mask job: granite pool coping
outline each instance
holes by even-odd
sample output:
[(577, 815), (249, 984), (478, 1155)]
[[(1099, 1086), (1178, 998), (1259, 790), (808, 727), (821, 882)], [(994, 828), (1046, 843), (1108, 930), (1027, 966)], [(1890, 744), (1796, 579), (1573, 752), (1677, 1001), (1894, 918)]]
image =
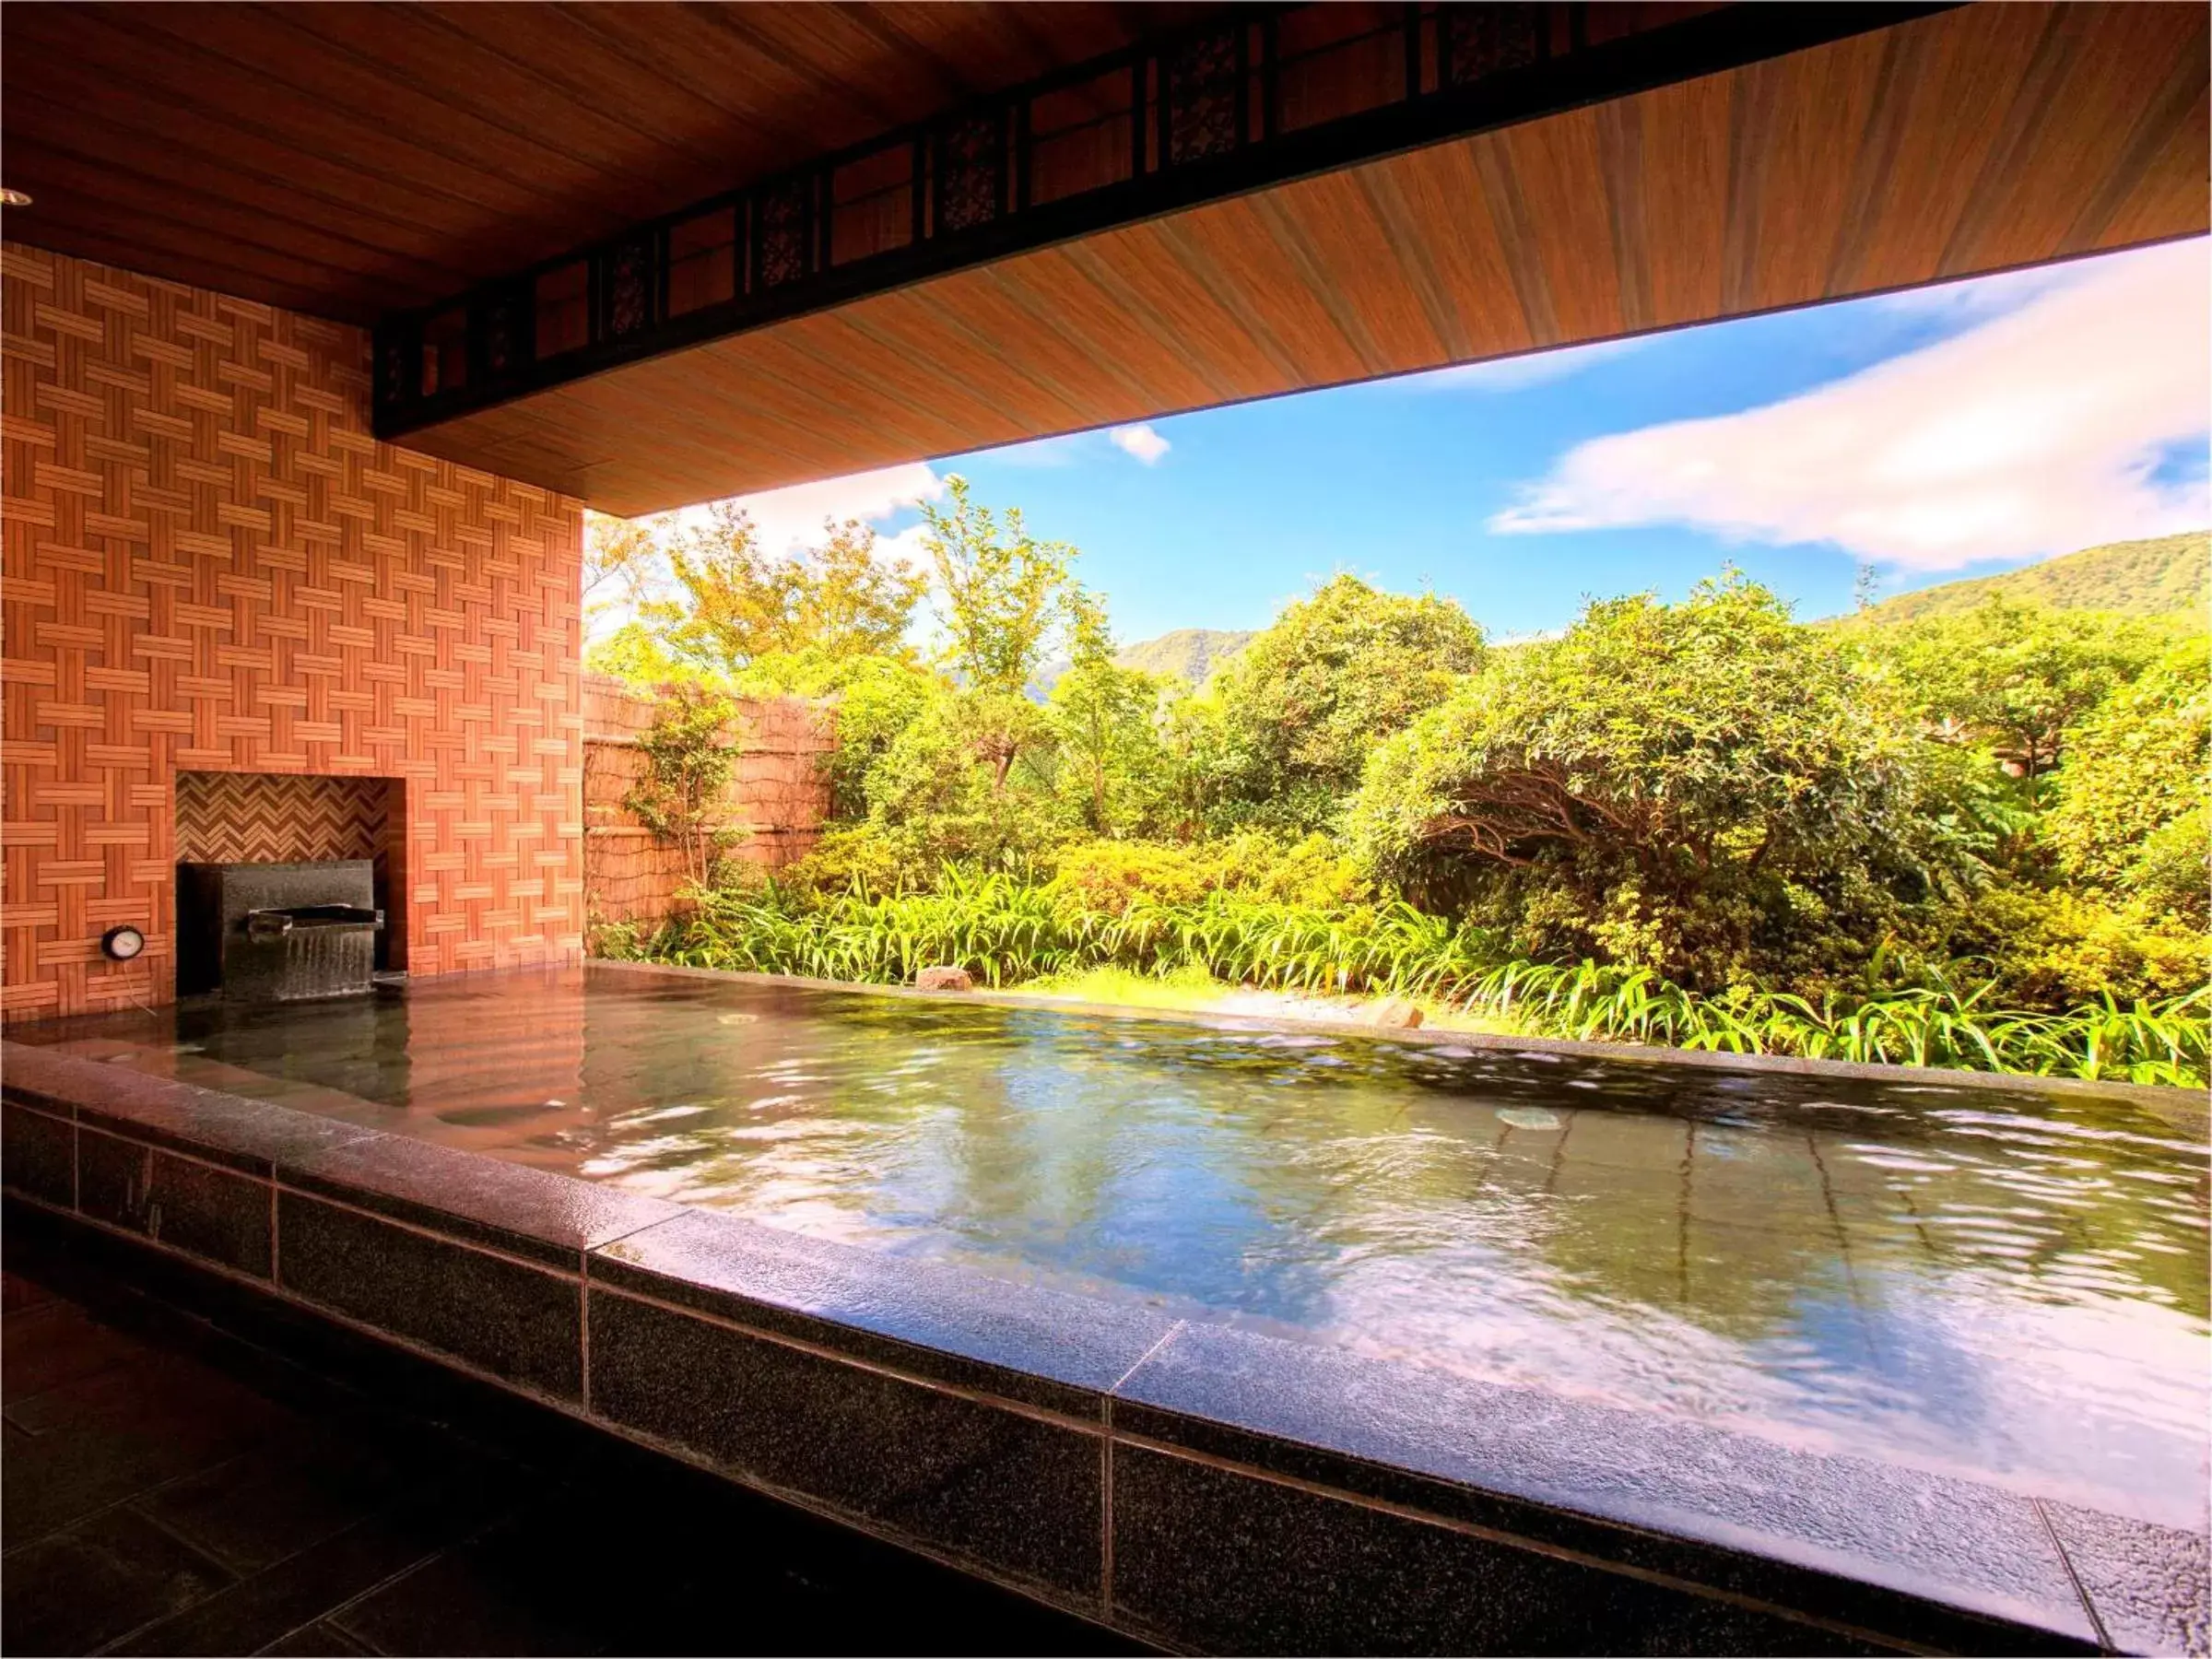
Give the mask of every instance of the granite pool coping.
[(2212, 1099), (2205, 1091), (2155, 1085), (1760, 1054), (1740, 1054), (1654, 1045), (1434, 1030), (1375, 1027), (1349, 1020), (1328, 1020), (1218, 1011), (1136, 1007), (982, 989), (955, 993), (815, 978), (594, 958), (585, 971), (696, 978), (710, 981), (958, 1006), (982, 1006), (1030, 1012), (1130, 1021), (1158, 1021), (1203, 1028), (1318, 1036), (1420, 1048), (1461, 1047), (1510, 1057), (1516, 1053), (1550, 1054), (1641, 1066), (1675, 1066), (1753, 1076), (1792, 1076), (2118, 1100), (2150, 1109), (2201, 1138), (2212, 1134)]
[(7, 1197), (173, 1257), (592, 1423), (1171, 1648), (1253, 1650), (2206, 1652), (2206, 1543), (2203, 1536), (1904, 1466), (1787, 1448), (1747, 1436), (924, 1261), (870, 1252), (9, 1041), (0, 1047)]

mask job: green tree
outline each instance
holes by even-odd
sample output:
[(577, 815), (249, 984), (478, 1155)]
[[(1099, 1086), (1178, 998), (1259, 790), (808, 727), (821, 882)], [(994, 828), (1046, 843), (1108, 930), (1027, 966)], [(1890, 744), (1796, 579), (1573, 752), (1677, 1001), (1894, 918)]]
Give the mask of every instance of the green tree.
[(1988, 747), (2015, 771), (2033, 781), (2061, 763), (2069, 732), (2082, 718), (2156, 658), (2166, 639), (2159, 628), (2109, 613), (2057, 610), (1993, 595), (1967, 610), (1931, 616), (1901, 626), (1860, 628), (1850, 636), (1872, 671), (1892, 681), (1904, 703), (1926, 723), (1931, 734), (1947, 741)]
[(1020, 695), (1033, 679), (1065, 616), (1070, 570), (1077, 551), (1067, 544), (1038, 540), (1028, 533), (1018, 508), (1006, 512), (1003, 533), (994, 510), (973, 501), (967, 479), (956, 474), (947, 479), (950, 505), (924, 504), (925, 529), (922, 541), (933, 559), (941, 594), (947, 663), (966, 686)]
[(1094, 596), (1072, 585), (1066, 599), (1072, 663), (1053, 688), (1049, 704), (1057, 740), (1059, 788), (1086, 829), (1095, 835), (1115, 837), (1135, 833), (1150, 825), (1168, 782), (1169, 759), (1159, 730), (1161, 688), (1152, 676), (1118, 665), (1103, 605)]
[(580, 587), (588, 613), (616, 602), (620, 597), (636, 598), (640, 585), (648, 578), (659, 549), (659, 522), (653, 520), (629, 520), (587, 512)]
[(637, 605), (640, 629), (671, 657), (722, 676), (735, 676), (769, 654), (809, 655), (831, 662), (856, 655), (898, 652), (926, 583), (925, 575), (878, 558), (874, 530), (857, 522), (826, 523), (823, 544), (793, 556), (772, 555), (762, 549), (749, 516), (730, 502), (712, 505), (706, 521), (673, 532), (665, 549), (675, 593)]
[(677, 844), (691, 881), (703, 886), (712, 876), (716, 855), (736, 837), (726, 791), (734, 770), (735, 753), (724, 730), (736, 716), (735, 705), (723, 694), (697, 685), (663, 687), (652, 724), (637, 738), (643, 767), (623, 804), (651, 831)]
[(1474, 900), (1542, 954), (1593, 954), (1711, 985), (1787, 966), (1817, 971), (1870, 952), (1893, 924), (1898, 904), (1924, 898), (1936, 874), (1971, 874), (1937, 825), (1910, 729), (1829, 637), (1797, 625), (1772, 594), (1734, 573), (1670, 606), (1645, 595), (1592, 603), (1563, 638), (1500, 653), (1490, 667), (1376, 751), (1348, 819), (1356, 853), (1373, 877), (1398, 881), (1434, 901)]
[(1373, 746), (1443, 701), (1461, 677), (1480, 667), (1485, 656), (1483, 631), (1455, 602), (1433, 594), (1402, 595), (1381, 592), (1353, 575), (1340, 574), (1303, 599), (1292, 603), (1218, 673), (1210, 690), (1219, 711), (1222, 786), (1243, 802), (1268, 806), (1297, 828), (1313, 828), (1333, 815), (1337, 797), (1355, 788)]
[(994, 688), (959, 688), (942, 690), (897, 733), (865, 773), (863, 787), (871, 828), (898, 845), (910, 865), (924, 873), (945, 862), (1014, 863), (1061, 839), (1067, 830), (1048, 764), (1051, 724), (1046, 712), (1025, 696)]
[(674, 654), (662, 633), (645, 622), (633, 618), (593, 643), (584, 652), (583, 665), (593, 671), (615, 676), (639, 688), (654, 688), (674, 683), (727, 688), (727, 678), (701, 663)]
[(2055, 801), (2045, 818), (2044, 832), (2065, 875), (2088, 886), (2123, 892), (2202, 922), (2207, 910), (2207, 841), (2212, 839), (2212, 814), (2207, 811), (2208, 767), (2212, 767), (2212, 641), (2201, 634), (2171, 647), (2150, 669), (2115, 691), (2081, 724), (2056, 778)]

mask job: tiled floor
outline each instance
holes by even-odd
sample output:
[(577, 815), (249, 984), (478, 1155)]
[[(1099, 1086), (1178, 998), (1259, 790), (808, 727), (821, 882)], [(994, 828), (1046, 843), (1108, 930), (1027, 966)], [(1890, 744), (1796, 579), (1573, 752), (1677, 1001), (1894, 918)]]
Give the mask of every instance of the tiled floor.
[(11, 1247), (0, 1326), (5, 1510), (0, 1559), (0, 1645), (9, 1655), (100, 1653), (1068, 1653), (1123, 1649), (1111, 1634), (658, 1460), (622, 1456), (547, 1474), (476, 1439), (391, 1412), (259, 1351), (209, 1338), (120, 1286)]

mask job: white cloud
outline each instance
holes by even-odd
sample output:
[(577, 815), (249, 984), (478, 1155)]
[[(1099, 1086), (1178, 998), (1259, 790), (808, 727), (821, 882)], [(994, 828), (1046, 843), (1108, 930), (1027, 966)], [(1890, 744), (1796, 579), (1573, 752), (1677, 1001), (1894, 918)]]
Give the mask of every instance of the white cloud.
[(1170, 441), (1159, 434), (1148, 424), (1112, 428), (1107, 436), (1113, 444), (1147, 466), (1157, 464), (1171, 447)]
[(2169, 483), (2152, 477), (2163, 448), (2206, 432), (2212, 393), (2212, 268), (2203, 239), (2107, 258), (1971, 330), (1775, 405), (1718, 418), (1674, 422), (1583, 442), (1489, 524), (1496, 532), (1535, 533), (1678, 523), (1735, 539), (1780, 544), (1828, 542), (1868, 560), (1923, 571), (2056, 553), (2103, 541), (2166, 534), (2203, 524), (2212, 513), (2202, 478)]
[[(877, 524), (905, 508), (939, 498), (945, 491), (944, 480), (925, 463), (913, 463), (733, 498), (732, 504), (747, 512), (757, 529), (761, 547), (770, 553), (787, 554), (821, 544), (825, 521), (841, 524), (850, 518)], [(704, 509), (687, 509), (685, 512), (704, 516)]]
[(1473, 390), (1486, 392), (1511, 392), (1563, 380), (1604, 361), (1631, 353), (1646, 346), (1650, 336), (1635, 336), (1529, 353), (1523, 355), (1454, 366), (1408, 376), (1401, 384), (1418, 391)]

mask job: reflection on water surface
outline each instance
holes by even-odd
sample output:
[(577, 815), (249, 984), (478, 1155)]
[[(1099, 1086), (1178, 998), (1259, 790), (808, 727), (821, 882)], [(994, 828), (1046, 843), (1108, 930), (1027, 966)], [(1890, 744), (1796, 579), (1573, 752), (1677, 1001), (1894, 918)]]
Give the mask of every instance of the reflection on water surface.
[(348, 1005), (108, 1017), (20, 1033), (154, 1071), (892, 1252), (925, 1252), (1208, 1312), (1297, 1326), (1360, 1347), (1841, 1449), (1960, 1470), (2179, 1524), (2203, 1524), (2207, 1437), (2206, 1164), (2201, 1120), (2115, 1100), (1919, 1083), (1877, 1085), (942, 1003), (598, 970), (438, 981)]

